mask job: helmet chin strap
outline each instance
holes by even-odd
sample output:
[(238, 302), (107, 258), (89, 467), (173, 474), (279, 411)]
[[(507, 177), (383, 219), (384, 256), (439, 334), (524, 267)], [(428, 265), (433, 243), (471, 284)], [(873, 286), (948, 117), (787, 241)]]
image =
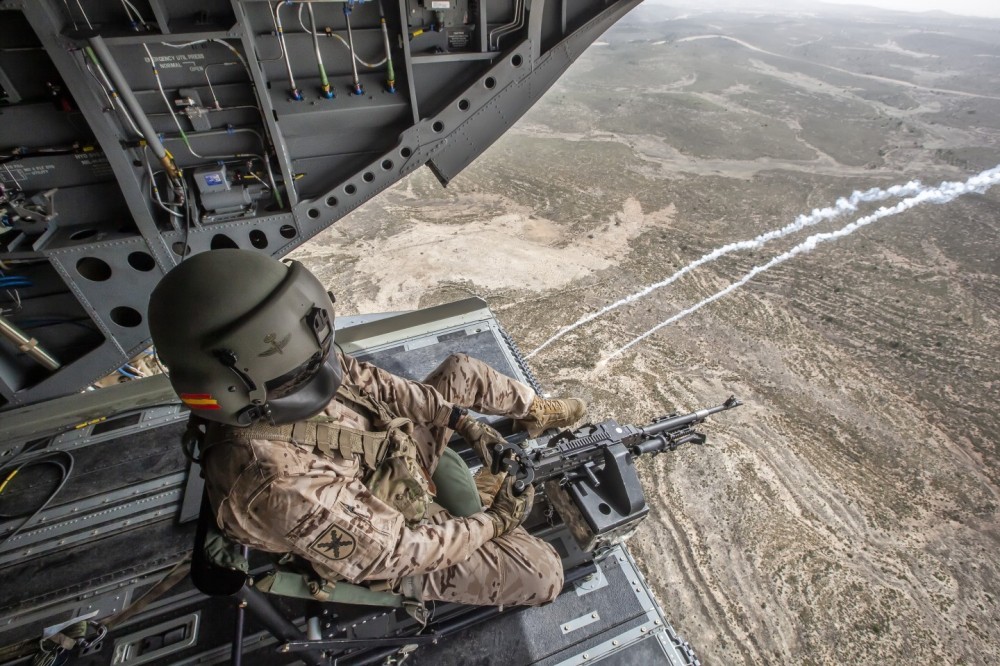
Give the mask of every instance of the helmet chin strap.
[(284, 425), (307, 419), (320, 413), (333, 398), (342, 383), (342, 374), (340, 363), (335, 354), (331, 354), (312, 378), (298, 390), (286, 396), (268, 401), (264, 406), (267, 410), (267, 416), (273, 425)]

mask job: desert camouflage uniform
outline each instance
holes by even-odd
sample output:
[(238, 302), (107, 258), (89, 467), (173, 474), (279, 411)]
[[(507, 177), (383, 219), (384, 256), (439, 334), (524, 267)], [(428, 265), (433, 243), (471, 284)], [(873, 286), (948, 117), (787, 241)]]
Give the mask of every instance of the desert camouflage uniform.
[[(292, 552), (310, 561), (318, 574), (329, 580), (388, 581), (407, 596), (472, 604), (535, 605), (553, 600), (562, 589), (563, 575), (560, 558), (549, 545), (520, 528), (494, 539), (493, 521), (482, 512), (466, 517), (454, 517), (437, 505), (432, 505), (421, 525), (409, 525), (400, 512), (373, 495), (362, 482), (365, 471), (358, 454), (348, 458), (318, 453), (311, 444), (250, 438), (239, 429), (211, 428), (205, 450), (205, 473), (210, 501), (218, 523), (231, 538), (254, 548), (277, 553)], [(340, 356), (345, 382), (413, 422), (412, 439), (432, 493), (430, 478), (452, 433), (447, 427), (453, 403), (487, 414), (505, 414), (517, 419), (526, 415), (534, 396), (532, 390), (465, 355), (452, 355), (421, 384), (409, 381), (347, 356)], [(323, 412), (342, 427), (372, 431), (370, 418), (345, 403), (339, 395)]]

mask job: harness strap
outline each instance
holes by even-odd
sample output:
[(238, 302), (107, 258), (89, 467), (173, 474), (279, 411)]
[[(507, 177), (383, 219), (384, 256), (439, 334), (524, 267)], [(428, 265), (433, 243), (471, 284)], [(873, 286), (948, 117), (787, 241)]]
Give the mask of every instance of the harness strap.
[(315, 446), (322, 453), (328, 455), (337, 454), (346, 459), (350, 459), (355, 455), (361, 455), (365, 467), (370, 470), (375, 470), (381, 463), (390, 449), (393, 430), (406, 429), (413, 423), (408, 419), (395, 417), (384, 422), (385, 431), (369, 431), (346, 426), (319, 416), (306, 421), (277, 426), (259, 423), (243, 428), (226, 428), (229, 436), (244, 440), (261, 439)]
[(314, 443), (321, 452), (329, 456), (336, 453), (348, 460), (360, 453), (367, 468), (373, 470), (381, 463), (388, 449), (391, 434), (387, 431), (373, 432), (352, 428), (338, 424), (319, 421), (305, 421), (290, 425), (289, 439), (297, 443), (308, 444)]

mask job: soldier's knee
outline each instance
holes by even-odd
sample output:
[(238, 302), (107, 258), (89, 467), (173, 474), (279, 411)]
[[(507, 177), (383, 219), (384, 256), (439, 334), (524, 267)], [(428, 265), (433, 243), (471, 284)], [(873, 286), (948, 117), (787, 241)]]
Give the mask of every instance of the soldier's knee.
[(539, 595), (537, 603), (542, 604), (554, 601), (562, 591), (564, 584), (564, 573), (561, 559), (553, 548), (548, 543), (543, 551), (544, 555), (537, 561), (538, 570), (541, 575), (539, 582)]
[[(460, 353), (453, 353), (444, 359), (423, 381), (437, 388), (443, 392), (447, 392), (445, 387), (453, 383), (455, 379), (461, 375), (461, 370), (468, 365), (470, 358), (468, 355)], [(455, 399), (451, 396), (449, 399)]]
[(448, 367), (461, 367), (470, 364), (472, 360), (470, 356), (464, 353), (451, 353), (444, 362)]
[(446, 377), (450, 374), (460, 369), (469, 365), (471, 358), (467, 354), (461, 353), (453, 353), (447, 357), (436, 369), (432, 374), (432, 376)]

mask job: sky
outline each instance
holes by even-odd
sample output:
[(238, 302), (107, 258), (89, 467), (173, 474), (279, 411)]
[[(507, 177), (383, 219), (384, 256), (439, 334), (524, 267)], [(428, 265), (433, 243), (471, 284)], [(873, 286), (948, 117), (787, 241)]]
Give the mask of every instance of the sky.
[(1000, 17), (1000, 3), (996, 0), (823, 0), (838, 4), (845, 4), (866, 5), (904, 11), (918, 11), (941, 10), (960, 15)]

